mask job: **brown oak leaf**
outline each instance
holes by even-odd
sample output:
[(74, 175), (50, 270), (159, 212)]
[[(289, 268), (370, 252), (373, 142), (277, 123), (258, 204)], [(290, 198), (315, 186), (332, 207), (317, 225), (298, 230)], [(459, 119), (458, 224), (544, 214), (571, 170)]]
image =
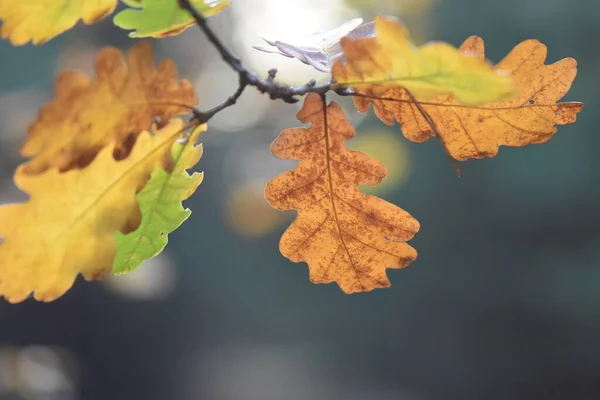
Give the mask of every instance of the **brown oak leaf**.
[(390, 283), (386, 274), (386, 268), (404, 268), (417, 257), (416, 251), (405, 242), (411, 239), (419, 229), (419, 223), (408, 213), (395, 205), (374, 196), (364, 194), (359, 191), (359, 184), (374, 185), (380, 182), (387, 174), (386, 166), (364, 153), (349, 150), (343, 142), (355, 136), (355, 131), (345, 116), (340, 106), (333, 102), (324, 109), (323, 101), (317, 94), (309, 94), (297, 116), (300, 121), (313, 124), (308, 128), (292, 128), (283, 131), (271, 146), (271, 152), (280, 159), (301, 160), (296, 168), (278, 176), (268, 183), (265, 194), (268, 201), (274, 208), (281, 210), (298, 210), (298, 216), (281, 238), (280, 247), (281, 253), (293, 262), (308, 262), (310, 280), (315, 283), (337, 282), (344, 293), (365, 292), (377, 288), (389, 287)]
[[(500, 146), (524, 146), (548, 141), (557, 130), (555, 125), (563, 125), (575, 122), (577, 113), (583, 108), (583, 103), (575, 102), (556, 103), (568, 92), (577, 72), (577, 63), (573, 58), (567, 58), (550, 65), (544, 65), (547, 53), (547, 47), (536, 40), (526, 40), (515, 47), (495, 68), (512, 73), (519, 95), (511, 99), (474, 106), (461, 105), (453, 95), (443, 95), (424, 102), (403, 88), (391, 88), (378, 98), (372, 96), (368, 89), (358, 89), (355, 103), (360, 112), (366, 112), (372, 102), (376, 114), (384, 123), (391, 125), (397, 120), (405, 137), (414, 142), (423, 142), (433, 136), (439, 137), (451, 158), (462, 161), (472, 158), (494, 157), (498, 152)], [(484, 59), (484, 42), (480, 37), (472, 36), (463, 43), (459, 51)]]

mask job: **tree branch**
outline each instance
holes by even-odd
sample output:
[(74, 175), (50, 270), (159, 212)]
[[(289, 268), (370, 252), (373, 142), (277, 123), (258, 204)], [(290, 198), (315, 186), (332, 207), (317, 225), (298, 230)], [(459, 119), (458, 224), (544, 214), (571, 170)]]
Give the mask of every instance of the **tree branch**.
[(247, 86), (255, 87), (259, 92), (269, 94), (270, 99), (276, 100), (278, 99), (288, 103), (295, 103), (300, 100), (296, 97), (311, 93), (324, 94), (330, 90), (334, 90), (339, 93), (345, 89), (336, 89), (333, 82), (321, 85), (317, 85), (315, 80), (311, 80), (304, 85), (299, 87), (295, 87), (279, 83), (275, 81), (277, 70), (273, 69), (269, 70), (267, 78), (263, 80), (254, 74), (247, 70), (239, 58), (235, 57), (225, 46), (208, 25), (206, 18), (203, 16), (191, 5), (190, 0), (178, 0), (180, 7), (190, 13), (211, 44), (216, 48), (222, 59), (239, 75), (239, 86), (235, 93), (217, 106), (207, 111), (195, 110), (193, 119), (202, 123), (206, 122), (216, 114), (222, 110), (235, 104), (237, 100)]
[(220, 104), (207, 111), (203, 111), (195, 110), (194, 113), (193, 120), (197, 121), (200, 124), (208, 122), (212, 117), (222, 110), (231, 106), (235, 105), (237, 101), (244, 91), (248, 84), (244, 80), (241, 74), (240, 76), (239, 85), (235, 93)]
[(220, 54), (222, 59), (236, 71), (239, 73), (244, 73), (246, 71), (241, 62), (241, 60), (235, 57), (228, 51), (224, 45), (208, 25), (206, 18), (199, 13), (191, 4), (189, 0), (179, 0), (179, 6), (191, 14), (202, 31), (203, 31), (207, 38)]

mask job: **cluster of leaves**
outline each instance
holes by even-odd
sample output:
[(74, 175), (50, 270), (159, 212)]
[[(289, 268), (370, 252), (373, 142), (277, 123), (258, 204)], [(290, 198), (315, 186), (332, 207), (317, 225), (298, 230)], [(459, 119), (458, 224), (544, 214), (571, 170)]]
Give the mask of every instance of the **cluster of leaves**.
[(69, 289), (79, 272), (89, 279), (98, 279), (111, 272), (120, 273), (131, 271), (145, 259), (155, 256), (166, 244), (167, 234), (178, 227), (190, 214), (181, 207), (181, 201), (191, 195), (202, 179), (202, 174), (187, 175), (186, 169), (193, 167), (199, 159), (202, 149), (193, 145), (205, 125), (193, 126), (173, 117), (184, 112), (196, 103), (196, 96), (190, 82), (178, 79), (174, 63), (168, 59), (155, 67), (150, 43), (140, 42), (129, 51), (127, 63), (117, 49), (107, 48), (99, 54), (96, 61), (96, 79), (92, 81), (79, 72), (65, 72), (57, 79), (55, 99), (42, 108), (36, 121), (30, 126), (27, 139), (21, 148), (21, 155), (30, 159), (17, 168), (14, 177), (15, 184), (31, 197), (27, 202), (0, 207), (0, 235), (5, 240), (0, 246), (0, 292), (11, 302), (21, 301), (34, 291), (36, 300), (53, 300)]
[[(42, 44), (75, 26), (80, 20), (86, 24), (93, 24), (111, 15), (117, 7), (118, 0), (54, 0), (50, 1), (36, 0), (21, 0), (17, 1), (4, 1), (0, 3), (0, 18), (3, 22), (1, 29), (2, 38), (10, 40), (13, 45), (17, 46), (26, 44), (30, 41), (34, 44)], [(126, 30), (134, 30), (130, 33), (130, 37), (161, 37), (177, 35), (195, 23), (193, 17), (179, 6), (178, 0), (120, 0), (127, 8), (116, 14), (113, 20), (114, 24)], [(206, 16), (211, 16), (221, 11), (231, 3), (227, 0), (190, 0), (196, 10)]]
[[(358, 185), (377, 185), (387, 176), (386, 166), (365, 153), (349, 150), (344, 143), (356, 134), (338, 104), (325, 102), (327, 91), (353, 96), (357, 109), (366, 113), (372, 102), (376, 114), (386, 125), (398, 122), (406, 139), (419, 143), (436, 136), (452, 161), (496, 156), (500, 145), (519, 146), (549, 141), (559, 125), (573, 123), (583, 104), (574, 102), (556, 103), (567, 93), (576, 74), (576, 61), (570, 58), (545, 66), (546, 46), (532, 39), (520, 43), (495, 67), (485, 60), (483, 39), (471, 36), (458, 49), (439, 41), (415, 48), (405, 28), (393, 18), (378, 17), (367, 25), (356, 19), (330, 33), (312, 37), (314, 45), (299, 46), (272, 38), (264, 38), (271, 47), (258, 48), (296, 58), (322, 71), (331, 71), (332, 83), (319, 87), (312, 82), (298, 89), (276, 83), (274, 70), (266, 81), (258, 80), (230, 55), (206, 25), (205, 16), (223, 9), (228, 2), (181, 1), (175, 0), (123, 0), (128, 7), (113, 19), (118, 26), (135, 30), (132, 36), (161, 36), (178, 33), (196, 21), (241, 79), (236, 93), (214, 109), (203, 112), (195, 108), (196, 98), (190, 82), (178, 79), (174, 62), (165, 59), (155, 69), (151, 45), (140, 41), (128, 53), (126, 62), (116, 49), (106, 48), (97, 56), (95, 80), (76, 72), (66, 72), (57, 79), (55, 99), (45, 106), (30, 128), (20, 153), (29, 159), (17, 168), (13, 178), (17, 186), (31, 197), (25, 202), (0, 206), (0, 294), (13, 303), (22, 301), (32, 293), (37, 300), (52, 301), (69, 289), (79, 272), (88, 280), (132, 271), (146, 259), (156, 256), (167, 245), (167, 236), (191, 214), (180, 205), (201, 184), (202, 174), (188, 172), (201, 158), (201, 147), (194, 145), (210, 117), (234, 103), (246, 86), (252, 86), (276, 99), (293, 102), (297, 96), (308, 94), (297, 119), (311, 126), (284, 130), (271, 146), (271, 152), (278, 158), (300, 161), (296, 168), (273, 179), (266, 187), (265, 198), (277, 210), (297, 210), (298, 216), (280, 240), (281, 253), (294, 262), (308, 262), (310, 281), (317, 283), (337, 282), (346, 294), (391, 286), (385, 269), (405, 267), (417, 258), (417, 253), (407, 242), (419, 231), (419, 222), (404, 210), (375, 196), (361, 193)], [(45, 13), (44, 25), (35, 22), (41, 0), (25, 0), (1, 4), (2, 35), (16, 44), (43, 42), (74, 25), (79, 18), (88, 24), (114, 11), (116, 0), (57, 0)], [(49, 19), (47, 14), (61, 9), (59, 18)], [(188, 123), (178, 117), (192, 112)]]

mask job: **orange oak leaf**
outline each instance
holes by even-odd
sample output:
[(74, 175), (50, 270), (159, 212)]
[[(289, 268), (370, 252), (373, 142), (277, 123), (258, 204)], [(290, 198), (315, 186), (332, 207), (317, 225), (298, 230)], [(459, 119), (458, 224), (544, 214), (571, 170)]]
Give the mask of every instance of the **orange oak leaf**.
[(266, 200), (275, 208), (281, 210), (298, 210), (298, 216), (281, 238), (280, 249), (283, 255), (294, 262), (308, 262), (310, 280), (315, 283), (325, 283), (336, 282), (345, 293), (362, 292), (391, 286), (386, 274), (386, 268), (404, 268), (417, 257), (416, 251), (405, 242), (411, 239), (419, 229), (419, 223), (409, 214), (400, 208), (377, 197), (359, 192), (358, 184), (375, 185), (386, 176), (387, 171), (384, 165), (366, 154), (348, 149), (343, 142), (355, 136), (355, 131), (345, 116), (340, 106), (333, 102), (325, 108), (318, 94), (309, 94), (297, 116), (300, 121), (313, 124), (308, 128), (295, 128), (284, 130), (271, 146), (271, 152), (280, 159), (301, 160), (296, 168), (278, 176), (268, 183), (265, 192)]
[(141, 218), (136, 192), (146, 184), (154, 167), (163, 162), (172, 144), (180, 135), (183, 125), (182, 121), (174, 120), (153, 135), (147, 132), (141, 133), (129, 157), (120, 161), (114, 160), (112, 145), (103, 148), (93, 162), (84, 169), (75, 169), (62, 174), (55, 168), (38, 175), (24, 174), (22, 166), (17, 169), (14, 178), (16, 185), (31, 197), (26, 202), (0, 205), (0, 294), (12, 303), (22, 302), (32, 291), (36, 300), (51, 301), (61, 296), (71, 287), (76, 276), (81, 272), (87, 280), (102, 278), (111, 271), (117, 248), (116, 231), (127, 233), (137, 228)]
[[(555, 126), (573, 123), (576, 119), (576, 114), (583, 108), (583, 103), (575, 102), (557, 103), (569, 90), (577, 72), (577, 63), (573, 58), (567, 58), (550, 65), (544, 65), (547, 53), (547, 47), (536, 40), (526, 40), (515, 47), (495, 68), (510, 72), (518, 89), (518, 96), (508, 100), (493, 102), (475, 107), (460, 104), (454, 96), (444, 95), (428, 101), (413, 95), (404, 88), (392, 88), (376, 98), (366, 89), (356, 90), (360, 94), (354, 98), (357, 108), (362, 112), (368, 111), (369, 104), (373, 102), (376, 115), (388, 125), (398, 122), (405, 137), (414, 142), (423, 142), (433, 136), (437, 136), (451, 157), (461, 161), (473, 158), (495, 157), (500, 146), (522, 146), (547, 142), (557, 130)], [(484, 59), (484, 41), (473, 35), (460, 46), (460, 51)]]
[(14, 46), (23, 45), (30, 41), (34, 44), (41, 44), (70, 29), (81, 19), (86, 24), (92, 24), (112, 13), (117, 5), (117, 0), (2, 0), (0, 4), (0, 20), (4, 22), (0, 31), (2, 38), (9, 38)]
[(178, 79), (175, 63), (166, 58), (155, 69), (152, 45), (148, 42), (139, 42), (129, 51), (126, 63), (121, 52), (113, 48), (106, 48), (99, 53), (96, 62), (96, 79), (92, 81), (83, 73), (72, 71), (64, 73), (56, 80), (56, 97), (41, 109), (37, 119), (29, 129), (28, 137), (21, 149), (21, 155), (32, 158), (23, 169), (24, 174), (38, 174), (56, 166), (62, 171), (83, 167), (91, 162), (101, 148), (116, 141), (115, 156), (118, 160), (126, 157), (138, 134), (152, 125), (153, 121), (158, 121), (160, 127), (173, 115), (184, 112), (187, 108), (176, 105), (194, 106), (197, 101), (192, 85), (189, 81)]

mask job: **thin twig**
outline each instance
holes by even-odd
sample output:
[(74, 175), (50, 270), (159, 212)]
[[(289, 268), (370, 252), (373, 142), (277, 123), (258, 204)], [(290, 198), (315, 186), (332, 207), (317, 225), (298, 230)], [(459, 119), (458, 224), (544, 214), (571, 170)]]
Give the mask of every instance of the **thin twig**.
[(224, 109), (233, 105), (241, 95), (246, 86), (251, 86), (256, 88), (259, 92), (268, 94), (270, 98), (274, 100), (278, 99), (288, 103), (295, 103), (299, 101), (298, 96), (302, 96), (309, 93), (314, 93), (323, 94), (331, 90), (335, 90), (337, 92), (342, 89), (335, 89), (332, 82), (325, 84), (317, 85), (316, 81), (312, 80), (300, 87), (295, 87), (279, 83), (275, 81), (276, 69), (271, 69), (268, 73), (268, 77), (264, 80), (247, 70), (240, 59), (234, 56), (225, 46), (209, 26), (205, 17), (203, 16), (191, 5), (190, 0), (179, 0), (180, 7), (190, 13), (211, 44), (216, 48), (222, 58), (239, 76), (239, 86), (235, 93), (217, 106), (207, 111), (195, 110), (193, 119), (202, 123), (206, 122), (217, 113)]
[(189, 0), (179, 0), (179, 6), (191, 14), (202, 31), (203, 31), (207, 38), (220, 54), (222, 59), (236, 71), (240, 73), (244, 73), (247, 72), (241, 62), (241, 60), (235, 57), (227, 50), (225, 46), (208, 25), (206, 18), (199, 13), (191, 4)]
[(243, 75), (240, 75), (238, 88), (234, 94), (226, 99), (225, 101), (211, 109), (206, 111), (195, 111), (193, 119), (197, 121), (200, 124), (208, 122), (212, 117), (222, 110), (231, 106), (235, 105), (237, 101), (244, 91), (248, 84), (244, 79)]
[[(268, 93), (271, 100), (279, 99), (287, 103), (295, 103), (299, 101), (297, 97), (310, 93), (317, 93), (323, 98), (328, 91), (333, 91), (342, 96), (357, 95), (357, 93), (332, 81), (326, 84), (317, 85), (314, 79), (300, 87), (294, 87), (276, 82), (275, 77), (278, 70), (274, 69), (268, 70), (268, 77), (264, 80), (247, 70), (240, 59), (234, 56), (225, 46), (209, 26), (207, 20), (191, 5), (190, 0), (178, 0), (180, 7), (190, 13), (211, 44), (215, 47), (223, 60), (239, 75), (239, 85), (235, 93), (220, 104), (207, 111), (194, 110), (193, 120), (199, 123), (204, 123), (211, 119), (214, 115), (226, 108), (234, 105), (247, 86), (254, 87), (263, 94)], [(407, 89), (407, 94), (430, 126), (433, 131), (439, 139), (457, 175), (460, 176), (460, 172), (443, 139), (435, 123), (428, 113)]]

